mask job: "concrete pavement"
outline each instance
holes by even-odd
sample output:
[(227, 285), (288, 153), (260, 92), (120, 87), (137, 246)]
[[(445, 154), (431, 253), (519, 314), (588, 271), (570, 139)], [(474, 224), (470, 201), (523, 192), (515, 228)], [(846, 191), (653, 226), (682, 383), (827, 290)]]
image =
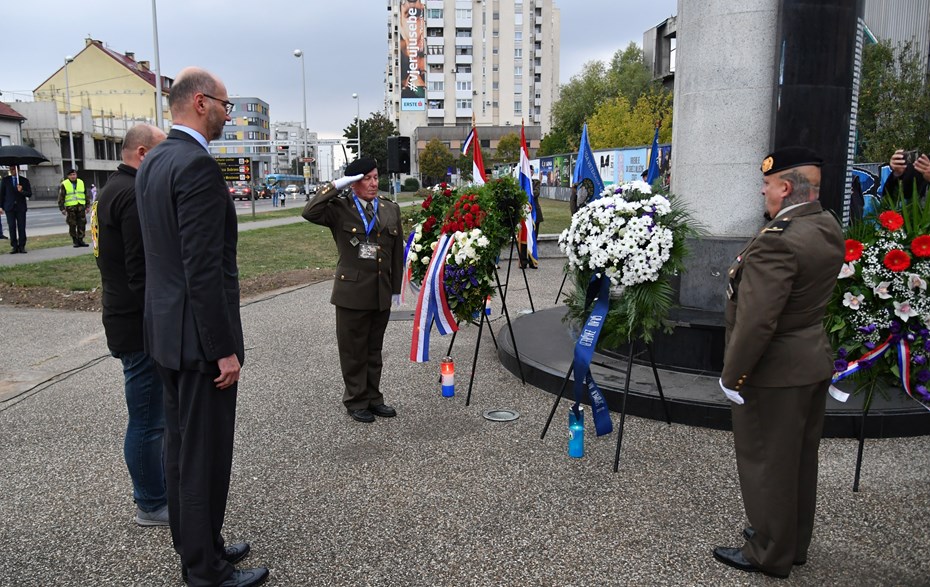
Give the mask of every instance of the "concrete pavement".
[[(471, 406), (463, 403), (478, 328), (464, 327), (455, 340), (457, 394), (448, 400), (439, 395), (437, 358), (445, 353), (449, 338), (433, 334), (429, 364), (409, 362), (412, 301), (408, 300), (386, 331), (383, 389), (400, 416), (366, 425), (353, 422), (343, 410), (329, 281), (244, 301), (242, 312), (247, 348), (238, 401), (236, 449), (224, 536), (231, 541), (250, 540), (253, 550), (245, 565), (269, 565), (274, 586), (462, 586), (767, 585), (773, 580), (724, 567), (710, 557), (714, 544), (737, 545), (744, 521), (730, 433), (627, 417), (620, 473), (611, 472), (615, 437), (595, 439), (589, 426), (584, 459), (566, 457), (568, 402), (564, 402), (545, 441), (538, 439), (553, 396), (522, 384), (501, 366), (489, 336), (481, 342)], [(134, 504), (121, 450), (125, 416), (120, 365), (107, 355), (99, 314), (0, 307), (0, 528), (5, 555), (0, 558), (0, 585), (181, 585), (179, 567), (166, 529), (141, 529), (131, 522)], [(851, 493), (857, 442), (830, 438), (822, 443), (817, 524), (808, 562), (780, 585), (927, 585), (930, 570), (930, 437), (867, 441), (860, 493)], [(550, 307), (561, 280), (560, 262), (546, 261), (528, 276), (536, 308)], [(509, 309), (515, 318), (529, 306), (520, 278), (510, 290)], [(486, 421), (481, 412), (494, 407), (516, 408), (521, 418), (509, 423)], [(504, 326), (495, 300), (494, 331)]]

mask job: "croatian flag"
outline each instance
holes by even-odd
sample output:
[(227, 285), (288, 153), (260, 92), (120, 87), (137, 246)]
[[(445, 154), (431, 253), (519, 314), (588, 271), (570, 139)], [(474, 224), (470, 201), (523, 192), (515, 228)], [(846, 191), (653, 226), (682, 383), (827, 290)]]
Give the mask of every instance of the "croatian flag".
[(521, 226), (519, 239), (521, 243), (526, 243), (528, 259), (532, 265), (538, 265), (538, 252), (537, 237), (535, 230), (537, 215), (537, 205), (533, 190), (531, 173), (524, 129), (521, 123), (521, 143), (520, 160), (516, 172), (520, 187), (527, 195), (531, 210), (531, 216), (524, 219)]
[(478, 185), (485, 185), (486, 179), (483, 161), (480, 149), (480, 142), (479, 142), (476, 128), (473, 126), (470, 132), (463, 143), (462, 152), (463, 155), (467, 154), (468, 148), (474, 144), (472, 151), (473, 155), (473, 184)]

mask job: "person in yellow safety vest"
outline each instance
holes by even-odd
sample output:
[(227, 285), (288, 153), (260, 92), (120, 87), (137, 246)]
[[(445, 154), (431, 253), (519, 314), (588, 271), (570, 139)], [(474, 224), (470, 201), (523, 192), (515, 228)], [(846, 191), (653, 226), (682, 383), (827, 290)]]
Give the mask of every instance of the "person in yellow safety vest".
[(77, 173), (76, 169), (70, 169), (65, 180), (61, 183), (58, 196), (58, 206), (63, 215), (65, 215), (74, 247), (85, 247), (90, 246), (84, 242), (86, 223), (86, 194), (83, 180), (77, 178)]

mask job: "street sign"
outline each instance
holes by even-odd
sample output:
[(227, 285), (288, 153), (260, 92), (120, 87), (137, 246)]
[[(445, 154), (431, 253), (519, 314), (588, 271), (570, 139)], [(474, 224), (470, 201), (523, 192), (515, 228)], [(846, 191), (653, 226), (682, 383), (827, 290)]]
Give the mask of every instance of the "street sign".
[(314, 162), (314, 158), (310, 157), (304, 157), (306, 158), (301, 158), (301, 162), (304, 163), (312, 163)]
[(215, 157), (220, 166), (225, 180), (228, 181), (251, 181), (251, 157)]
[(303, 176), (307, 179), (311, 178), (311, 167), (308, 165), (304, 165), (303, 168)]

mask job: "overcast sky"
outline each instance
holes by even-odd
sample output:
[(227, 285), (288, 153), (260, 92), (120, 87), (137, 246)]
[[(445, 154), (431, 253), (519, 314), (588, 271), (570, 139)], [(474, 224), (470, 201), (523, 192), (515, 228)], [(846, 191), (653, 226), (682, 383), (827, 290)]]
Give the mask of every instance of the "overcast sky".
[[(362, 116), (383, 109), (387, 38), (387, 0), (346, 0), (339, 2), (319, 0), (157, 0), (160, 59), (162, 73), (170, 78), (187, 65), (202, 66), (219, 76), (226, 84), (230, 95), (256, 96), (269, 103), (272, 122), (303, 120), (300, 61), (291, 54), (297, 47), (305, 51), (308, 126), (322, 137), (338, 137), (357, 114), (353, 93), (359, 93)], [(151, 0), (45, 0), (17, 2), (7, 8), (0, 45), (0, 89), (3, 101), (31, 100), (31, 91), (61, 66), (66, 55), (76, 55), (83, 47), (88, 35), (118, 52), (134, 51), (137, 60), (155, 62)], [(555, 0), (561, 12), (561, 82), (566, 83), (588, 60), (605, 60), (632, 41), (641, 46), (643, 32), (676, 12), (676, 0)]]

